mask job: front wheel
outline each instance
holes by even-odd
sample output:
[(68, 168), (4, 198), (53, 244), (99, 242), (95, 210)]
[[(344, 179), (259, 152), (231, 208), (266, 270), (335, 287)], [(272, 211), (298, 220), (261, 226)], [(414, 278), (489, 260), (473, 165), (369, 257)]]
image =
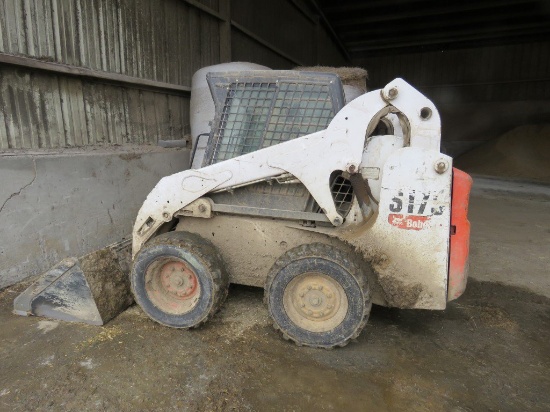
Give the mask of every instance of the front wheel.
[(284, 337), (289, 339), (300, 345), (327, 348), (346, 345), (350, 340), (357, 337), (366, 324), (371, 308), (370, 296), (366, 274), (362, 268), (366, 265), (355, 255), (325, 244), (315, 243), (300, 246), (289, 251), (280, 257), (271, 269), (266, 283), (265, 294), (270, 315), (274, 321), (274, 326), (282, 332)]
[(136, 301), (150, 318), (164, 325), (177, 328), (186, 328), (195, 327), (205, 322), (219, 310), (227, 295), (229, 283), (229, 278), (221, 257), (213, 245), (198, 235), (185, 232), (169, 232), (155, 238), (141, 249), (135, 257), (131, 274), (131, 285)]

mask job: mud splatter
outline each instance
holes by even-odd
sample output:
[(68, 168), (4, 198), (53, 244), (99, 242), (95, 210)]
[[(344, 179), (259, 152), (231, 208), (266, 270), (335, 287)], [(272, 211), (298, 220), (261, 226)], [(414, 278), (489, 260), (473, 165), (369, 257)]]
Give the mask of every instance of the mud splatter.
[(422, 284), (406, 284), (401, 280), (391, 276), (381, 276), (377, 277), (385, 299), (389, 307), (404, 308), (413, 308), (420, 298), (423, 290)]
[(37, 325), (37, 329), (41, 330), (43, 334), (45, 334), (53, 330), (59, 326), (59, 322), (58, 321), (40, 320)]

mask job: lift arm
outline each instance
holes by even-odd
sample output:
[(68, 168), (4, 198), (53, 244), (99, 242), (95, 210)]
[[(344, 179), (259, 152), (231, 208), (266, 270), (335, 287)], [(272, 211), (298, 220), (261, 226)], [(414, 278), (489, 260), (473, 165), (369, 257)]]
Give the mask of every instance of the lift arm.
[(395, 79), (383, 89), (366, 93), (346, 105), (334, 118), (325, 130), (301, 137), (196, 170), (187, 170), (162, 178), (147, 197), (138, 214), (133, 231), (133, 256), (137, 253), (145, 242), (152, 237), (161, 225), (172, 220), (178, 211), (209, 192), (237, 187), (276, 177), (289, 172), (302, 182), (334, 226), (342, 225), (342, 218), (336, 209), (329, 186), (330, 174), (336, 170), (346, 171), (352, 174), (359, 171), (366, 138), (376, 126), (381, 117), (393, 109), (403, 115), (410, 134), (410, 145), (439, 151), (440, 137), (440, 122), (438, 112), (432, 103), (402, 79)]

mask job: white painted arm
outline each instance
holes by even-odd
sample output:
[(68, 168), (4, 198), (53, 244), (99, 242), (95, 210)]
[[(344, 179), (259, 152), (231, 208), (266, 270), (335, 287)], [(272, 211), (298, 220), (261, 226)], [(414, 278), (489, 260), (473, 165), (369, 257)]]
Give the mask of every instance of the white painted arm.
[[(413, 88), (401, 79), (396, 79), (383, 90), (376, 90), (358, 97), (343, 108), (334, 118), (325, 130), (282, 143), (196, 170), (186, 170), (161, 179), (147, 197), (138, 214), (133, 231), (133, 251), (134, 255), (164, 222), (169, 222), (179, 210), (208, 193), (217, 190), (229, 188), (289, 173), (293, 175), (302, 182), (322, 209), (333, 225), (338, 226), (342, 223), (342, 217), (338, 214), (330, 190), (329, 181), (331, 173), (336, 170), (347, 171), (353, 173), (359, 171), (367, 130), (375, 127), (379, 119), (384, 113), (388, 103), (382, 96), (388, 87), (399, 87), (399, 93), (392, 103), (407, 102), (406, 96), (421, 97), (431, 104), (432, 117), (428, 122), (440, 121), (435, 107)], [(411, 111), (408, 106), (403, 105), (404, 111)], [(415, 123), (411, 121), (411, 129), (416, 128)], [(439, 134), (436, 141), (439, 149)], [(428, 139), (436, 140), (429, 135)]]

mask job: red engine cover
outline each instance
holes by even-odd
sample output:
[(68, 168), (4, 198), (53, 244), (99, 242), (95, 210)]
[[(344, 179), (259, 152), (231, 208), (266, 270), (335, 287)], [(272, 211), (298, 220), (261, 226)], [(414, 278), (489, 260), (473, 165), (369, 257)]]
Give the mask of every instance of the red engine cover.
[(461, 296), (465, 289), (467, 282), (469, 263), (470, 223), (467, 218), (469, 198), (473, 180), (467, 173), (453, 167), (453, 178), (451, 208), (451, 224), (450, 247), (449, 272), (448, 279), (448, 301), (453, 300)]

